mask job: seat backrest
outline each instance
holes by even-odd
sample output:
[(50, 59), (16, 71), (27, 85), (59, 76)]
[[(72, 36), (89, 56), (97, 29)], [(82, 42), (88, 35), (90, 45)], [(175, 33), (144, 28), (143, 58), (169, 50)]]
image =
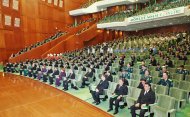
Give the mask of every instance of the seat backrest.
[(117, 83), (119, 79), (119, 75), (112, 75), (113, 79), (113, 82)]
[(159, 75), (159, 71), (151, 71), (151, 73), (149, 73), (153, 76), (151, 77), (158, 77)]
[(170, 96), (175, 98), (179, 100), (185, 99), (186, 101), (187, 97), (187, 92), (184, 91), (184, 90), (173, 87), (171, 89), (170, 87), (169, 96)]
[(174, 79), (178, 81), (179, 81), (183, 80), (184, 76), (184, 74), (179, 74), (176, 73), (172, 74), (172, 79)]
[(157, 85), (155, 91), (156, 94), (162, 94), (167, 95), (168, 93), (168, 87), (167, 86)]
[(162, 78), (152, 76), (152, 83), (157, 84), (160, 80)]
[(190, 82), (190, 75), (186, 75), (185, 78), (186, 81)]
[(167, 110), (169, 110), (174, 109), (175, 103), (175, 99), (176, 98), (165, 95), (158, 95), (158, 106), (163, 108)]
[(141, 75), (139, 74), (134, 74), (133, 72), (132, 77), (132, 79), (135, 80), (140, 80), (141, 79)]
[(184, 90), (190, 91), (190, 82), (184, 81), (180, 81), (179, 85), (179, 89), (183, 89)]
[(131, 87), (130, 90), (130, 94), (127, 96), (132, 97), (134, 97), (132, 98), (138, 99), (139, 95), (140, 95), (141, 89), (135, 87)]
[(140, 82), (141, 81), (136, 80), (132, 80), (131, 78), (130, 85), (132, 87), (138, 87), (138, 86)]
[(115, 91), (117, 84), (118, 83), (112, 82), (112, 84), (110, 90), (112, 93)]

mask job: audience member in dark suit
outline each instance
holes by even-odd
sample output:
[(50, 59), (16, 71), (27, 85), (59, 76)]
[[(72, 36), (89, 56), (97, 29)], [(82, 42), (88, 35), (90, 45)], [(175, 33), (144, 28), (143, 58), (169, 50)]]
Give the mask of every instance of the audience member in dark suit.
[(88, 71), (84, 76), (82, 80), (82, 84), (81, 88), (85, 88), (85, 85), (87, 85), (85, 82), (90, 80), (88, 79), (93, 77), (93, 72), (89, 67)]
[(136, 115), (135, 111), (140, 109), (140, 113), (139, 117), (144, 117), (144, 115), (148, 110), (148, 108), (145, 108), (150, 104), (156, 103), (155, 102), (155, 91), (154, 93), (151, 89), (151, 85), (149, 83), (145, 83), (144, 88), (144, 90), (142, 90), (139, 96), (136, 104), (130, 107), (131, 111), (131, 113), (132, 117), (136, 117)]
[(105, 75), (107, 81), (113, 82), (113, 78), (110, 72), (108, 70)]
[(125, 84), (124, 86), (124, 80), (123, 79), (119, 79), (119, 84), (117, 85), (115, 90), (113, 94), (112, 92), (112, 96), (109, 101), (109, 108), (108, 112), (112, 111), (113, 109), (113, 103), (115, 100), (115, 110), (114, 114), (117, 114), (118, 113), (119, 103), (121, 101), (122, 101), (123, 96), (128, 94), (128, 88)]
[(165, 63), (168, 67), (173, 67), (173, 63), (168, 56)]
[(159, 63), (158, 63), (155, 69), (155, 71), (161, 71), (162, 69), (162, 68)]
[(133, 66), (135, 61), (136, 61), (136, 59), (135, 55), (131, 55), (131, 66)]
[(121, 73), (120, 78), (123, 79), (124, 83), (124, 85), (128, 86), (129, 85), (128, 80), (129, 78), (130, 80), (130, 74), (127, 70), (123, 70)]
[(140, 82), (137, 88), (142, 89), (144, 89), (144, 86), (146, 82), (146, 79), (142, 78), (141, 77)]
[(78, 90), (77, 86), (76, 85), (75, 72), (74, 74), (73, 70), (68, 71), (70, 72), (68, 76), (68, 77), (65, 78), (63, 82), (63, 85), (64, 89), (62, 90), (66, 90), (64, 91), (68, 90), (68, 83), (71, 83), (71, 88), (76, 89), (74, 90)]
[(47, 72), (47, 75), (44, 75), (43, 78), (43, 82), (47, 82), (47, 77), (49, 77), (52, 72), (53, 74), (53, 72), (52, 68), (49, 68)]
[(49, 77), (50, 86), (51, 85), (52, 85), (54, 81), (55, 76), (58, 75), (59, 75), (59, 71), (56, 67), (53, 72), (52, 76)]
[(157, 65), (157, 61), (156, 60), (154, 57), (152, 57), (150, 63), (150, 65), (155, 66)]
[(94, 103), (96, 103), (96, 105), (100, 104), (100, 100), (99, 95), (103, 94), (104, 89), (107, 89), (109, 85), (109, 84), (104, 75), (103, 76), (102, 74), (101, 79), (99, 83), (96, 87), (95, 91), (91, 90), (90, 91), (94, 100), (93, 104)]

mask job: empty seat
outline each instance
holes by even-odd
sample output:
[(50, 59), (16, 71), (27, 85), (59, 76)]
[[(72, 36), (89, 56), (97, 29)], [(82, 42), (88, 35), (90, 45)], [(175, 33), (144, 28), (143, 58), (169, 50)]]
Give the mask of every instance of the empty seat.
[(175, 105), (175, 99), (176, 98), (165, 95), (159, 95), (158, 98), (157, 104), (156, 104), (152, 107), (153, 109), (153, 111), (155, 115), (155, 117), (175, 117), (176, 113), (176, 110), (174, 109)]
[(180, 81), (184, 79), (184, 74), (180, 74), (174, 73), (171, 75), (171, 78), (175, 80)]
[(130, 107), (135, 104), (140, 94), (141, 90), (141, 89), (134, 87), (129, 87), (129, 91), (130, 90), (127, 97), (126, 98), (127, 106)]
[(138, 87), (138, 86), (140, 82), (140, 80), (133, 80), (131, 79), (129, 86), (134, 87)]
[(167, 95), (168, 93), (168, 87), (167, 86), (157, 85), (155, 88), (155, 92), (156, 94), (160, 94)]
[(170, 87), (169, 96), (174, 97), (176, 102), (175, 103), (175, 109), (179, 109), (184, 107), (185, 106), (187, 101), (188, 101), (188, 92), (184, 90), (173, 87), (171, 89)]

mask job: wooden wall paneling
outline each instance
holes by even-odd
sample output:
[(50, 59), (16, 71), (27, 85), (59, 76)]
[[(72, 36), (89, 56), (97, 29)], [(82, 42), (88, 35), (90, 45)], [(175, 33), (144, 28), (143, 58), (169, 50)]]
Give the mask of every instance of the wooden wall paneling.
[(74, 22), (74, 18), (73, 17), (69, 15), (69, 11), (72, 10), (80, 8), (82, 4), (83, 4), (88, 0), (64, 0), (64, 12), (65, 10), (64, 14), (66, 21), (65, 23), (68, 24), (72, 24)]
[[(56, 44), (60, 43), (60, 42), (68, 37), (68, 35), (64, 35), (66, 36), (63, 36), (57, 39), (43, 45), (33, 49), (30, 51), (20, 55), (21, 56), (18, 56), (14, 58), (9, 59), (9, 61), (14, 62), (22, 60), (25, 60), (26, 58), (31, 59), (37, 58), (41, 58), (41, 54), (42, 55), (46, 52), (51, 48), (53, 48)], [(40, 38), (42, 35), (39, 34)], [(42, 36), (46, 36), (48, 35), (44, 35)]]
[(0, 48), (0, 62), (4, 62), (3, 63), (7, 62), (7, 57), (6, 50), (1, 48)]
[(39, 16), (38, 13), (39, 13), (38, 10), (39, 12), (38, 8), (39, 10), (38, 6), (38, 2), (34, 2), (34, 0), (22, 0), (21, 2), (22, 8), (21, 6), (22, 11), (21, 12), (23, 16), (26, 16), (35, 18)]
[(0, 29), (0, 47), (1, 49), (5, 49), (6, 48), (5, 43), (4, 34), (4, 30)]
[[(67, 47), (66, 48), (67, 44), (67, 40), (71, 39), (71, 37), (72, 39), (74, 35), (64, 35), (66, 36), (60, 38), (62, 38), (62, 41), (61, 41), (54, 46), (55, 47), (50, 47), (52, 48), (48, 50), (40, 57), (44, 58), (47, 57), (47, 54), (52, 53), (60, 53), (64, 51)], [(74, 45), (69, 45), (72, 46)]]

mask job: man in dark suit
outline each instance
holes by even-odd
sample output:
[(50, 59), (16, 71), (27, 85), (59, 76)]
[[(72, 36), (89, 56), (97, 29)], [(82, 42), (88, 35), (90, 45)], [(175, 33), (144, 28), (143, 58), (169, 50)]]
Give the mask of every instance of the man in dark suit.
[(125, 80), (121, 79), (120, 78), (119, 83), (116, 87), (115, 91), (114, 92), (112, 95), (112, 96), (109, 101), (109, 108), (108, 112), (112, 111), (113, 109), (113, 103), (115, 100), (115, 110), (114, 115), (118, 113), (119, 103), (121, 101), (122, 101), (123, 96), (128, 94), (128, 88), (125, 84), (124, 86), (124, 81)]
[(136, 115), (135, 111), (139, 109), (140, 109), (140, 113), (139, 117), (144, 117), (144, 115), (148, 110), (147, 106), (150, 104), (156, 103), (155, 102), (155, 91), (154, 93), (151, 89), (151, 85), (149, 83), (145, 83), (144, 88), (144, 90), (142, 90), (139, 96), (136, 104), (130, 107), (131, 111), (131, 113), (132, 117), (136, 117)]
[(168, 67), (173, 67), (173, 63), (168, 56), (165, 63)]
[(88, 71), (84, 76), (82, 80), (82, 84), (81, 88), (85, 88), (85, 84), (86, 85), (88, 84), (84, 83), (90, 79), (88, 78), (92, 78), (93, 77), (93, 73), (92, 69), (89, 68)]
[(142, 78), (140, 80), (139, 86), (138, 84), (137, 88), (142, 89), (144, 89), (144, 86), (146, 82), (146, 79)]
[(55, 76), (58, 75), (59, 75), (59, 71), (58, 68), (54, 68), (53, 74), (50, 76), (49, 75), (49, 80), (51, 86), (54, 82)]
[(107, 81), (113, 82), (113, 78), (110, 72), (108, 70), (105, 75)]
[(93, 104), (94, 103), (96, 103), (96, 105), (100, 104), (100, 100), (99, 95), (103, 94), (104, 89), (107, 89), (109, 85), (109, 83), (106, 79), (104, 75), (103, 76), (102, 74), (101, 79), (99, 83), (96, 87), (95, 91), (91, 90), (90, 91), (94, 100)]
[(47, 82), (48, 78), (50, 75), (51, 73), (52, 75), (53, 71), (52, 67), (50, 67), (47, 72), (47, 74), (44, 74), (43, 77), (43, 82)]
[(76, 85), (76, 80), (74, 71), (73, 71), (71, 68), (69, 72), (70, 72), (68, 76), (68, 77), (65, 78), (63, 82), (63, 85), (64, 89), (62, 90), (67, 91), (68, 89), (68, 84), (71, 83), (71, 88), (76, 89), (74, 90), (78, 90), (78, 87)]

